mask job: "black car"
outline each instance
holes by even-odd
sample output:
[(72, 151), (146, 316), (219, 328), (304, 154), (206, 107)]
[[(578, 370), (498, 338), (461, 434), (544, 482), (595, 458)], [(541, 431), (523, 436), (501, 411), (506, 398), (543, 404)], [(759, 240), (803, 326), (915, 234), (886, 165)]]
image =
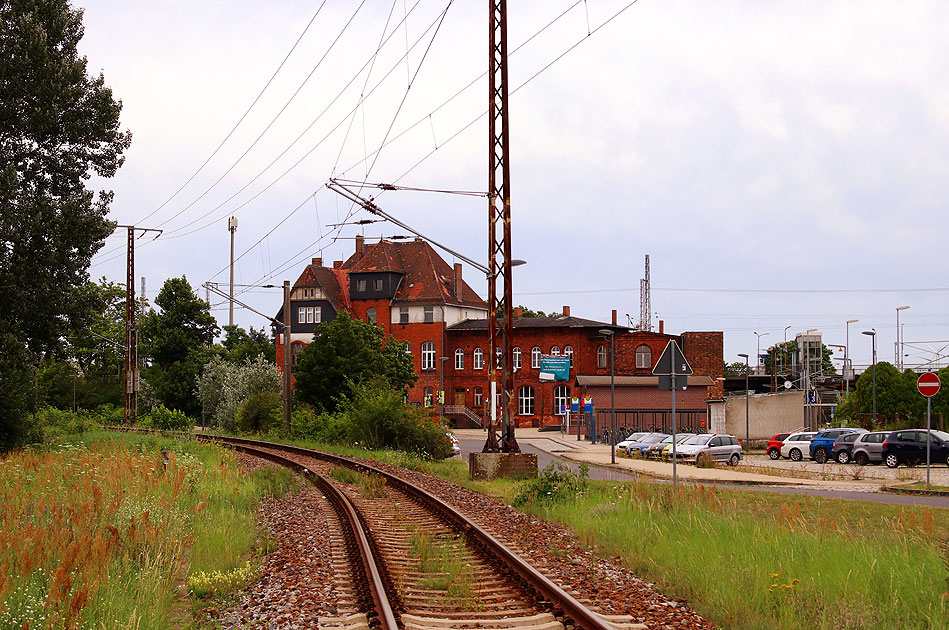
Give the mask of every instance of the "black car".
[(858, 433), (849, 433), (840, 436), (836, 439), (833, 445), (830, 457), (841, 464), (848, 464), (851, 460), (851, 456), (855, 440), (862, 434)]
[(943, 431), (918, 429), (892, 431), (882, 445), (882, 458), (887, 467), (895, 468), (901, 464), (917, 464), (926, 461), (927, 443), (930, 443), (930, 461), (934, 463), (944, 463), (949, 467), (949, 434)]

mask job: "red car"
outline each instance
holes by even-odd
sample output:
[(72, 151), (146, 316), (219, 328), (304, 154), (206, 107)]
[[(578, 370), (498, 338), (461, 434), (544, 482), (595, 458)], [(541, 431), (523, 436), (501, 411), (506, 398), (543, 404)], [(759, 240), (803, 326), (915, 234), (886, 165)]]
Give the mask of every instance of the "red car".
[(782, 433), (774, 435), (768, 442), (767, 447), (767, 453), (771, 460), (778, 460), (781, 456), (780, 450), (783, 443), (790, 433)]

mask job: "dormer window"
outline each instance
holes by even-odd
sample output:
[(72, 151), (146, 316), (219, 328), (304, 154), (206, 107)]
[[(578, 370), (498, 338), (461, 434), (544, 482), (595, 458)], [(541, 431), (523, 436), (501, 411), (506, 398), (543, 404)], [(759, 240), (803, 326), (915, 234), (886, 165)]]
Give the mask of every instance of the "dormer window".
[(357, 279), (356, 283), (357, 291), (360, 292), (365, 292), (367, 284), (365, 279)]
[(434, 323), (434, 306), (424, 306), (424, 323)]
[(379, 278), (374, 280), (374, 291), (379, 292), (383, 291), (383, 279)]

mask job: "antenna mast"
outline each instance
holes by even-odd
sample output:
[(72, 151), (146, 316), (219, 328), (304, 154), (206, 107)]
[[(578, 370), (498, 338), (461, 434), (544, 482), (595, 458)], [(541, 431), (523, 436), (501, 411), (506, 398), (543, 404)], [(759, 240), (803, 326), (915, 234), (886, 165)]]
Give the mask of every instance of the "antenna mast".
[(641, 304), (640, 321), (640, 329), (646, 331), (652, 331), (651, 316), (651, 298), (650, 275), (650, 265), (649, 254), (645, 254), (645, 275), (641, 282), (641, 291), (640, 300)]

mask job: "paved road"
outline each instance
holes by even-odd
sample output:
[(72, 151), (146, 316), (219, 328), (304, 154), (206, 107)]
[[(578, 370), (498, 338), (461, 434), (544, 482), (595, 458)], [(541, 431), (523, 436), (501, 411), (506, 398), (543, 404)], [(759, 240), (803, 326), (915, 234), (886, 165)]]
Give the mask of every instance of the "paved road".
[[(823, 490), (795, 487), (729, 485), (730, 488), (748, 491), (763, 491), (794, 495), (805, 495), (897, 505), (908, 505), (949, 509), (949, 497), (932, 497), (874, 492), (863, 492), (840, 490)], [(524, 452), (536, 453), (538, 457), (538, 466), (540, 471), (552, 462), (557, 461), (567, 466), (572, 470), (578, 471), (579, 467), (577, 462), (558, 457), (527, 443), (522, 443), (521, 447)], [(590, 477), (594, 479), (614, 481), (619, 480), (631, 480), (635, 476), (622, 470), (607, 469), (600, 466), (590, 465), (589, 470)], [(459, 436), (462, 460), (467, 461), (468, 452), (481, 452), (485, 439)], [(656, 480), (655, 483), (672, 483), (665, 480)]]

